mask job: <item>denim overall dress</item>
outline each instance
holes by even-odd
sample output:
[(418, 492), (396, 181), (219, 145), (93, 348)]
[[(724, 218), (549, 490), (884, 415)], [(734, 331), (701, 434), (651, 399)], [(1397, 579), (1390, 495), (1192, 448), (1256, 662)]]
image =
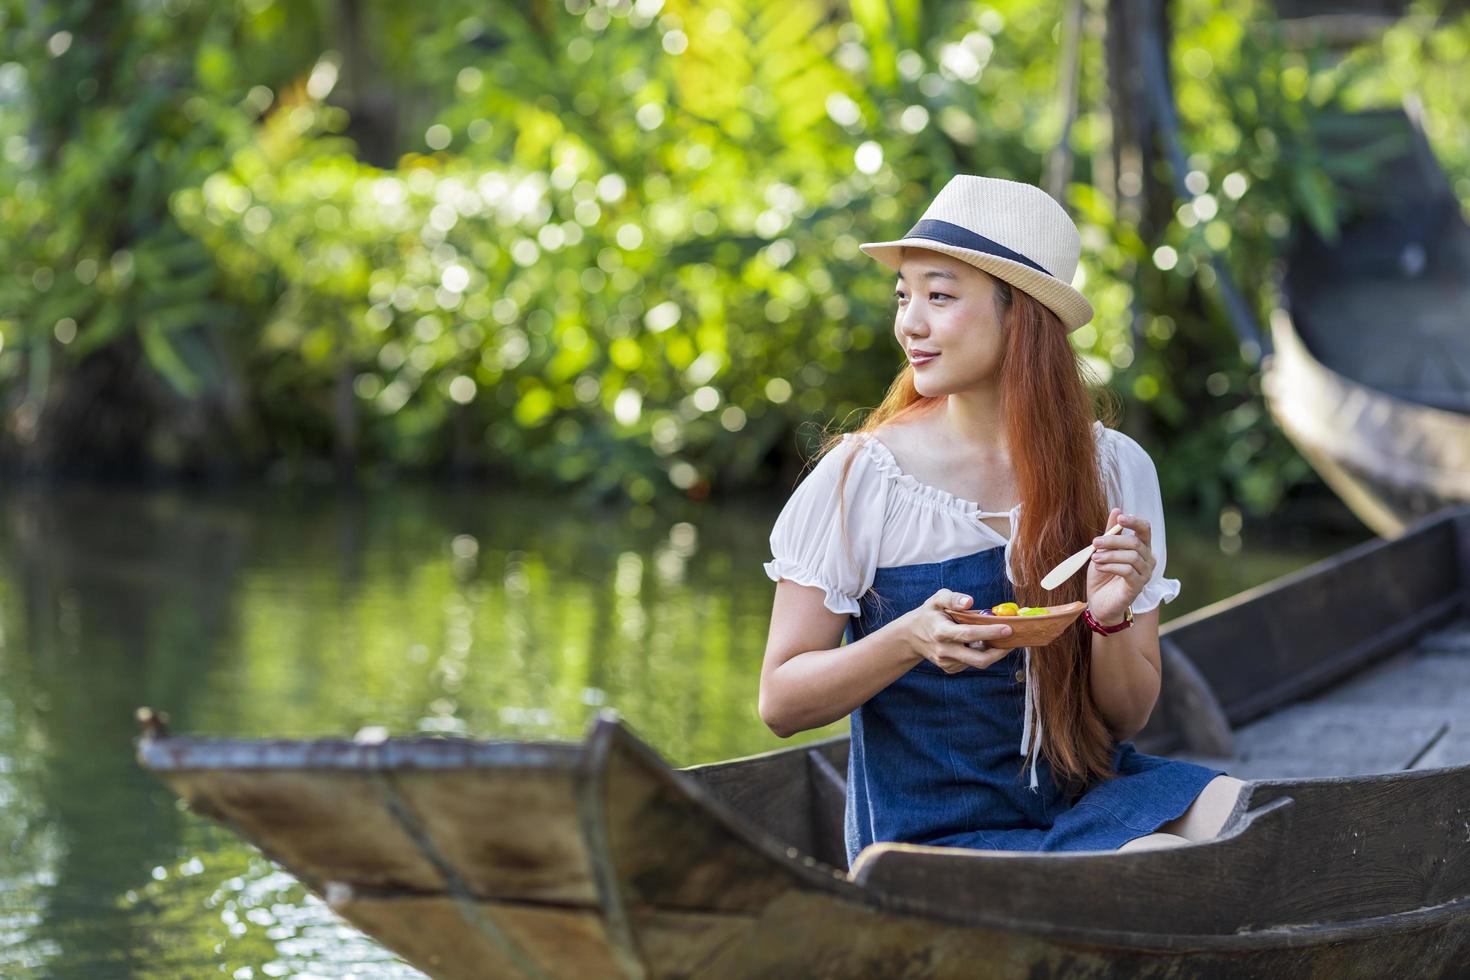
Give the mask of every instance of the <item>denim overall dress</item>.
[[(851, 713), (845, 835), (849, 867), (866, 845), (880, 841), (1001, 850), (1112, 850), (1182, 814), (1220, 770), (1136, 752), (1132, 742), (1113, 742), (1115, 778), (1097, 783), (1073, 800), (1054, 783), (1046, 760), (1038, 754), (1033, 788), (1021, 741), (1027, 727), (1025, 652), (1019, 647), (989, 667), (948, 674), (924, 659)], [(845, 636), (851, 643), (922, 604), (942, 588), (970, 595), (977, 609), (1016, 598), (1006, 573), (1004, 547), (995, 547), (933, 563), (877, 568), (870, 592), (860, 598), (860, 613), (849, 620)]]

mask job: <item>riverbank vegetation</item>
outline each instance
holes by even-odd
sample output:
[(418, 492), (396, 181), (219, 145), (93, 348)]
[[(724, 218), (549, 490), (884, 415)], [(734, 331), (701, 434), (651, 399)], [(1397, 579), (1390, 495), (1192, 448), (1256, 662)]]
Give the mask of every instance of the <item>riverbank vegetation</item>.
[(1393, 105), (1411, 90), (1425, 101), (1428, 133), (1461, 198), (1470, 201), (1470, 153), (1455, 139), (1468, 95), (1454, 81), (1470, 44), (1470, 24), (1423, 7), (1348, 51), (1285, 37), (1269, 3), (1184, 1), (1169, 5), (1170, 68), (1193, 200), (1171, 198), (1167, 158), (1138, 172), (1118, 163), (1107, 89), (1105, 4), (1083, 4), (1075, 120), (1060, 97), (1064, 4), (990, 3), (654, 2), (400, 5), (367, 0), (120, 3), (81, 1), (0, 4), (0, 461), (11, 474), (301, 478), (420, 471), (508, 479), (637, 504), (790, 486), (818, 427), (853, 425), (903, 363), (891, 336), (891, 278), (856, 246), (900, 234), (955, 171), (1040, 181), (1064, 128), (1072, 171), (1063, 195), (1084, 236), (1079, 283), (1098, 313), (1073, 339), (1097, 375), (1125, 399), (1129, 429), (1147, 437), (1169, 499), (1208, 517), (1236, 507), (1258, 515), (1320, 485), (1262, 408), (1256, 351), (1243, 350), (1222, 303), (1213, 256), (1221, 256), (1259, 323), (1277, 302), (1273, 277), (1294, 227), (1330, 232), (1351, 205), (1333, 196), (1333, 174), (1374, 164), (1319, 154), (1313, 118), (1327, 109)]

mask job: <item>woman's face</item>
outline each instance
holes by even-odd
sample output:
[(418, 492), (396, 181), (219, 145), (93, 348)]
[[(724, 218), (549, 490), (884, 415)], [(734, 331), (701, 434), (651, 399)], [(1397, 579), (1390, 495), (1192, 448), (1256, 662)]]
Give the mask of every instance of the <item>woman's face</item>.
[[(927, 397), (963, 391), (997, 375), (1003, 348), (1002, 326), (997, 314), (996, 282), (983, 271), (950, 256), (924, 249), (908, 248), (901, 262), (896, 290), (895, 336), (911, 363), (916, 391)], [(925, 360), (919, 352), (938, 354)]]

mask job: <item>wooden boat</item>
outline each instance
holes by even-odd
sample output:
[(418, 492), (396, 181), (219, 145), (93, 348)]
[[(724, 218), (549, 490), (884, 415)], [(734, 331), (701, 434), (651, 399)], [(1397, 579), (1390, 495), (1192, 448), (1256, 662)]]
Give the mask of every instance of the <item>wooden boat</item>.
[(1270, 321), (1273, 352), (1263, 359), (1263, 392), (1274, 419), (1324, 480), (1371, 529), (1387, 538), (1402, 533), (1405, 526), (1443, 507), (1470, 502), (1470, 235), (1460, 203), (1435, 160), (1420, 125), (1417, 106), (1410, 101), (1407, 111), (1396, 109), (1328, 116), (1318, 121), (1325, 155), (1346, 158), (1369, 151), (1383, 157), (1357, 178), (1342, 177), (1337, 190), (1347, 197), (1354, 216), (1343, 225), (1340, 241), (1329, 244), (1303, 229), (1289, 250), (1281, 290), (1285, 300)]
[[(1225, 766), (1249, 781), (1219, 837), (1161, 850), (1036, 854), (878, 843), (846, 868), (842, 838), (846, 738), (837, 738), (714, 764), (674, 770), (612, 713), (598, 717), (581, 743), (409, 738), (377, 742), (209, 740), (151, 732), (139, 740), (139, 759), (196, 810), (226, 824), (300, 878), (340, 915), (433, 977), (885, 977), (1462, 977), (1470, 960), (1470, 729), (1463, 710), (1470, 681), (1470, 507), (1422, 521), (1396, 540), (1377, 540), (1172, 622), (1161, 633), (1166, 685), (1139, 747), (1220, 760), (1235, 746), (1250, 749)], [(1271, 779), (1269, 770), (1284, 764), (1314, 775)]]

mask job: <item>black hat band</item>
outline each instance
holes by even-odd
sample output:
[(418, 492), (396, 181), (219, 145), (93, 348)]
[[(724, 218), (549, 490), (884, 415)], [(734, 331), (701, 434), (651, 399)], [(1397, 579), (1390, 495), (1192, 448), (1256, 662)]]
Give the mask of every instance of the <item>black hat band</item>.
[(909, 238), (924, 238), (955, 247), (959, 247), (990, 254), (1020, 263), (1055, 279), (1054, 275), (1030, 258), (961, 226), (938, 219), (922, 219), (915, 224), (904, 237)]

